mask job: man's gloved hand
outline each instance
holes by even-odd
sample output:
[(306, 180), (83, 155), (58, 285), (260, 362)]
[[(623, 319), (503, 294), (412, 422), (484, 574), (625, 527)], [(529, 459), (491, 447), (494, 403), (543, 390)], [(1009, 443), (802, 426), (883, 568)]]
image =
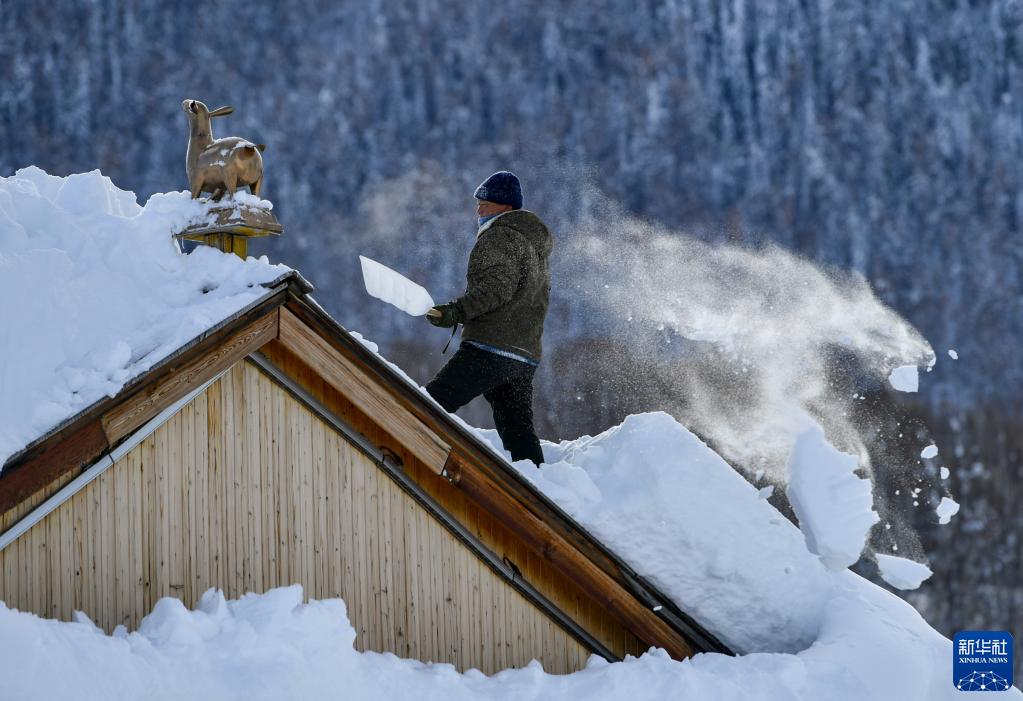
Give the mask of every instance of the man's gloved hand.
[[(446, 328), (450, 328), (463, 321), (461, 313), (456, 303), (451, 302), (433, 307), (427, 314), (427, 320), (434, 326)], [(436, 316), (430, 313), (435, 311), (441, 313)]]

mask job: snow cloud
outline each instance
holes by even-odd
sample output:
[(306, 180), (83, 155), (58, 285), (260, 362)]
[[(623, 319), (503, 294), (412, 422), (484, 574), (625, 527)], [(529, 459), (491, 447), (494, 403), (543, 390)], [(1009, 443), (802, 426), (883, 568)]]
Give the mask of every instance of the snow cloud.
[(599, 194), (591, 194), (579, 223), (572, 232), (559, 232), (563, 255), (592, 281), (590, 300), (610, 337), (625, 338), (638, 355), (673, 356), (677, 371), (669, 389), (681, 405), (671, 408), (684, 423), (708, 439), (733, 464), (751, 473), (764, 468), (773, 481), (784, 482), (787, 457), (809, 414), (822, 425), (834, 446), (857, 456), (861, 467), (869, 469), (869, 456), (849, 416), (851, 394), (837, 392), (828, 377), (836, 363), (848, 363), (867, 382), (883, 383), (896, 367), (932, 365), (935, 355), (929, 343), (905, 320), (881, 302), (861, 275), (826, 269), (774, 245), (754, 249), (732, 244), (709, 244), (693, 236), (636, 219)]

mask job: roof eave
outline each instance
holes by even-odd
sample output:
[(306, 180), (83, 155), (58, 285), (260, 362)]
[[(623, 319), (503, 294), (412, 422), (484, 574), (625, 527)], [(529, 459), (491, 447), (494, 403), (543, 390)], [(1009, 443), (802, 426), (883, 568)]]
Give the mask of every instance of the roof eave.
[[(674, 602), (649, 583), (521, 475), (496, 451), (436, 405), (420, 388), (361, 343), (310, 296), (313, 286), (296, 271), (292, 270), (265, 284), (267, 292), (242, 309), (217, 324), (123, 386), (116, 396), (101, 399), (64, 421), (8, 459), (0, 472), (0, 483), (27, 463), (55, 448), (61, 449), (65, 439), (91, 433), (89, 429), (103, 414), (143, 389), (172, 373), (182, 359), (214, 347), (218, 338), (226, 337), (245, 321), (286, 304), (333, 342), (340, 344), (359, 360), (363, 366), (415, 408), (418, 418), (445, 435), (455, 438), (451, 444), (471, 457), (504, 492), (553, 528), (595, 565), (611, 575), (628, 592), (659, 615), (670, 626), (692, 643), (696, 650), (732, 653), (727, 647), (678, 608)], [(103, 449), (112, 448), (103, 439)], [(93, 436), (98, 445), (101, 436)]]
[(306, 295), (315, 288), (296, 270), (289, 271), (262, 285), (267, 291), (260, 297), (194, 338), (148, 369), (125, 383), (114, 397), (103, 397), (64, 420), (8, 458), (0, 468), (0, 481), (6, 474), (59, 442), (79, 429), (158, 376), (172, 369), (180, 358), (192, 350), (224, 332), (236, 321), (273, 299), (276, 294), (281, 296), (279, 303), (284, 303), (284, 293), (290, 290), (293, 294)]
[(475, 455), (488, 469), (489, 475), (522, 504), (555, 528), (599, 566), (602, 560), (605, 570), (617, 570), (626, 589), (692, 642), (698, 651), (734, 654), (731, 649), (680, 609), (670, 598), (662, 593), (545, 495), (539, 491), (486, 442), (467, 430), (449, 414), (441, 409), (418, 387), (352, 336), (349, 331), (310, 297), (303, 295), (291, 295), (287, 306), (308, 321), (317, 322), (331, 339), (341, 343), (360, 359), (365, 367), (373, 371), (389, 386), (401, 392), (405, 398), (419, 409), (419, 418), (429, 424), (432, 420), (446, 436), (458, 436), (460, 450)]

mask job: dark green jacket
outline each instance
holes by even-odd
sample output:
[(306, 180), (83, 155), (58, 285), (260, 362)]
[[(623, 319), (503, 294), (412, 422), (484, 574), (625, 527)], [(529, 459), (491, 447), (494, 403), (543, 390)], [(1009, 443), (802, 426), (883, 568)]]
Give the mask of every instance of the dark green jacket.
[(512, 210), (495, 218), (481, 228), (469, 258), (466, 293), (455, 301), (464, 320), (462, 339), (478, 341), (525, 355), (538, 361), (542, 354), (541, 338), (549, 301), (550, 283), (549, 258), (554, 240), (547, 228), (534, 213), (524, 210)]

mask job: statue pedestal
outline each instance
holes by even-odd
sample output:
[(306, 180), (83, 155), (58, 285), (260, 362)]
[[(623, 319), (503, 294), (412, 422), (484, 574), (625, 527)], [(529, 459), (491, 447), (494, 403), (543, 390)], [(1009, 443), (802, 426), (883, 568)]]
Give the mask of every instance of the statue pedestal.
[(236, 254), (243, 259), (247, 257), (247, 239), (270, 236), (279, 236), (284, 229), (270, 210), (227, 199), (223, 202), (211, 204), (209, 211), (211, 222), (192, 225), (173, 237), (177, 239), (197, 241), (224, 251)]

